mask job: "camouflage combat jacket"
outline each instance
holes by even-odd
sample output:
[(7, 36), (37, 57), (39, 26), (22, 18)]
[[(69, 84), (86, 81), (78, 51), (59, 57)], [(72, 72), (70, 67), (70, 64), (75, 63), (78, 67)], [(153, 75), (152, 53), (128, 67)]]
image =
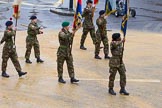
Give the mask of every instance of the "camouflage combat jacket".
[(98, 27), (97, 32), (101, 34), (103, 36), (107, 36), (107, 33), (106, 28), (107, 22), (105, 18), (103, 17), (99, 17), (96, 21), (96, 23)]
[(12, 29), (9, 29), (7, 28), (4, 33), (4, 35), (1, 41), (1, 45), (4, 41), (5, 42), (4, 47), (5, 50), (9, 50), (14, 48), (14, 36), (16, 35), (16, 31)]
[(35, 39), (37, 39), (37, 34), (41, 34), (40, 33), (39, 31), (40, 27), (38, 27), (37, 23), (33, 23), (31, 22), (28, 26), (27, 34), (28, 33), (27, 39), (32, 39), (30, 40)]
[(84, 17), (85, 18), (83, 24), (83, 28), (90, 28), (88, 29), (94, 28), (93, 19), (93, 8), (86, 7), (86, 9), (85, 7), (82, 15), (82, 17)]
[(110, 47), (112, 56), (110, 59), (109, 64), (110, 67), (120, 67), (123, 63), (123, 61), (121, 61), (122, 55), (123, 46), (121, 45), (123, 44), (122, 41), (112, 41), (110, 45), (111, 49)]
[(66, 56), (64, 57), (69, 56), (71, 55), (71, 47), (70, 49), (72, 42), (73, 38), (72, 33), (69, 33), (71, 32), (64, 30), (66, 29), (62, 29), (59, 33), (59, 37), (58, 35), (59, 39), (59, 41), (60, 45), (57, 52), (57, 55), (62, 56)]

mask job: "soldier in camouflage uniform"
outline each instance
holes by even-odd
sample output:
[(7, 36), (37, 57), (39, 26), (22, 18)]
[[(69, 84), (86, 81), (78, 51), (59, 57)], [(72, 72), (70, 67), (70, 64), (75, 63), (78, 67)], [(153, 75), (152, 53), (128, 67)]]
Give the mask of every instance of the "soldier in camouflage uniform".
[(83, 12), (82, 17), (85, 18), (83, 24), (83, 33), (81, 39), (80, 45), (80, 49), (85, 50), (87, 49), (84, 47), (84, 43), (87, 36), (88, 32), (90, 32), (91, 37), (93, 41), (93, 44), (97, 43), (96, 42), (95, 32), (95, 28), (93, 23), (93, 19), (95, 7), (92, 7), (92, 2), (93, 4), (92, 0), (87, 0), (87, 5)]
[(73, 62), (73, 58), (71, 53), (71, 49), (73, 38), (75, 31), (72, 32), (74, 33), (70, 33), (69, 30), (69, 24), (71, 23), (67, 22), (63, 22), (62, 24), (62, 28), (63, 27), (61, 31), (60, 31), (58, 36), (60, 45), (57, 52), (57, 62), (58, 78), (59, 76), (58, 82), (62, 83), (66, 83), (63, 78), (63, 67), (64, 61), (66, 61), (68, 70), (69, 76), (71, 79), (71, 83), (79, 82), (79, 80), (75, 79), (74, 70)]
[(122, 59), (123, 47), (123, 42), (125, 42), (125, 39), (121, 40), (120, 34), (118, 33), (114, 33), (112, 36), (112, 41), (110, 45), (111, 49), (112, 57), (110, 59), (109, 63), (110, 71), (109, 69), (110, 74), (109, 79), (109, 93), (112, 95), (116, 95), (115, 91), (113, 90), (115, 77), (117, 72), (118, 71), (120, 75), (120, 86), (121, 88), (119, 93), (121, 94), (128, 95), (130, 94), (125, 90), (126, 82), (126, 71), (125, 66)]
[(35, 16), (31, 16), (30, 18), (31, 22), (28, 27), (27, 34), (28, 32), (28, 35), (26, 39), (26, 54), (25, 52), (26, 63), (32, 64), (30, 63), (32, 63), (29, 58), (30, 58), (31, 51), (32, 47), (34, 47), (35, 57), (37, 59), (37, 63), (43, 63), (44, 61), (40, 59), (40, 48), (39, 43), (37, 39), (37, 34), (42, 34), (43, 32), (39, 30), (42, 28), (38, 27), (37, 22), (37, 17)]
[(99, 13), (100, 16), (99, 17), (96, 21), (96, 23), (98, 27), (97, 31), (96, 32), (96, 40), (95, 55), (96, 60), (97, 59), (101, 59), (100, 55), (99, 57), (100, 48), (101, 40), (103, 42), (104, 48), (105, 59), (110, 59), (109, 55), (108, 57), (109, 51), (109, 47), (107, 35), (106, 25), (107, 23), (105, 13), (104, 9), (103, 11), (102, 9)]
[(19, 77), (21, 77), (23, 75), (27, 74), (27, 72), (22, 72), (21, 69), (20, 63), (19, 63), (17, 54), (16, 50), (15, 41), (14, 43), (14, 38), (16, 34), (16, 32), (17, 31), (13, 30), (13, 22), (11, 21), (7, 21), (6, 24), (6, 29), (4, 33), (4, 35), (1, 41), (0, 40), (1, 45), (4, 41), (5, 43), (3, 48), (2, 59), (2, 77), (4, 77), (8, 78), (10, 76), (6, 73), (7, 63), (8, 59), (10, 58), (16, 69), (18, 73)]

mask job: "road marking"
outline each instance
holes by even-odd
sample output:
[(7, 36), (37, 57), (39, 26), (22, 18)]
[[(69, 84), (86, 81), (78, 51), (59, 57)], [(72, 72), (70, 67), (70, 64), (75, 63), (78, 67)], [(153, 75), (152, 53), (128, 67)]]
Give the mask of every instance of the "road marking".
[(154, 24), (152, 23), (147, 23), (143, 28), (143, 30), (147, 30), (149, 28)]
[(9, 2), (1, 1), (0, 2), (1, 3), (7, 3)]
[(162, 23), (158, 23), (154, 28), (154, 31), (159, 32), (161, 31), (162, 25), (161, 26)]
[(62, 0), (58, 0), (55, 4), (54, 2), (54, 7), (58, 7), (62, 4)]
[(49, 7), (47, 8), (54, 7), (53, 5), (49, 6), (50, 5), (40, 5), (29, 3), (23, 2), (22, 5), (31, 6), (38, 7), (42, 7), (46, 8)]
[[(35, 4), (24, 2), (22, 2), (21, 5), (28, 6), (38, 7), (45, 8), (54, 8), (56, 6), (52, 5), (39, 5), (35, 3)], [(7, 4), (8, 2), (1, 2), (0, 0), (0, 4), (1, 3)], [(10, 2), (12, 4), (14, 2)]]
[[(150, 82), (156, 83), (160, 83), (161, 81), (157, 79), (127, 79), (128, 82), (149, 82), (152, 83)], [(84, 78), (80, 78), (78, 79), (85, 81), (83, 80), (88, 81), (110, 81), (107, 79), (88, 79)], [(115, 81), (120, 81), (120, 79), (116, 79)]]
[(49, 8), (43, 7), (45, 8), (39, 8), (27, 7), (21, 7), (21, 9), (24, 9), (29, 10), (34, 9), (40, 11), (53, 9), (54, 8)]

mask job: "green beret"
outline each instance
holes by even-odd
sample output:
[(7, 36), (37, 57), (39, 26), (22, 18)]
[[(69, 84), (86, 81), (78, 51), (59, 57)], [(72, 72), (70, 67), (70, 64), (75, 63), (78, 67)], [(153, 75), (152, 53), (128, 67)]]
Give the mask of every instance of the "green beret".
[(62, 27), (66, 27), (70, 25), (70, 23), (68, 22), (63, 22), (62, 25)]

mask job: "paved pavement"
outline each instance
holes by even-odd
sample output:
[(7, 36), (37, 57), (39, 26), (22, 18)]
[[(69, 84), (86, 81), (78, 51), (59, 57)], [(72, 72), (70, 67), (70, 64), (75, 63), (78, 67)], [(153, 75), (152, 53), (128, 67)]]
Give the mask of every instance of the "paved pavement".
[[(115, 91), (117, 92), (117, 96), (112, 96), (108, 94), (108, 89), (107, 87), (108, 83), (109, 69), (108, 64), (109, 60), (94, 60), (94, 47), (90, 38), (88, 35), (85, 46), (89, 49), (87, 51), (83, 51), (79, 49), (79, 44), (81, 33), (81, 31), (77, 32), (74, 41), (73, 49), (74, 63), (76, 75), (76, 78), (80, 79), (79, 84), (71, 84), (68, 75), (65, 63), (64, 68), (64, 77), (67, 82), (66, 84), (61, 84), (57, 83), (56, 54), (58, 46), (58, 41), (57, 36), (59, 31), (54, 30), (50, 31), (44, 31), (43, 35), (37, 36), (40, 41), (41, 49), (41, 57), (46, 61), (42, 64), (37, 64), (32, 51), (31, 59), (34, 64), (25, 64), (24, 54), (25, 52), (25, 44), (26, 31), (18, 32), (16, 40), (18, 56), (23, 70), (28, 72), (27, 77), (19, 78), (11, 62), (9, 60), (7, 71), (11, 77), (7, 79), (0, 77), (0, 108), (66, 108), (131, 108), (161, 108), (162, 104), (161, 102), (162, 100), (162, 75), (161, 71), (162, 67), (162, 57), (161, 40), (162, 42), (161, 34), (132, 31), (130, 29), (127, 36), (124, 54), (124, 60), (126, 65), (127, 71), (127, 89), (130, 93), (130, 96), (123, 96), (118, 93), (119, 89), (119, 75), (117, 75), (115, 85)], [(110, 36), (114, 31), (108, 33), (109, 39), (110, 40)], [(103, 59), (103, 51), (101, 51), (100, 55)], [(0, 46), (0, 51), (2, 51), (2, 46)]]
[[(131, 95), (129, 96), (123, 96), (118, 93), (119, 89), (119, 75), (117, 75), (115, 85), (115, 91), (117, 92), (117, 96), (110, 96), (107, 91), (108, 78), (109, 74), (108, 60), (94, 60), (94, 47), (89, 35), (85, 44), (88, 49), (86, 52), (79, 49), (79, 45), (81, 33), (81, 30), (77, 32), (74, 41), (73, 52), (76, 77), (81, 80), (79, 84), (70, 84), (65, 63), (64, 68), (64, 77), (67, 82), (65, 85), (57, 83), (56, 55), (58, 44), (58, 33), (61, 26), (60, 25), (63, 20), (73, 21), (73, 17), (69, 17), (53, 14), (48, 10), (54, 8), (53, 2), (55, 2), (55, 0), (33, 0), (23, 0), (23, 3), (21, 13), (21, 17), (18, 23), (18, 29), (23, 31), (18, 31), (16, 41), (19, 58), (23, 70), (28, 72), (28, 75), (22, 78), (19, 78), (10, 60), (9, 62), (7, 70), (11, 77), (7, 79), (0, 77), (0, 108), (75, 108), (146, 108), (161, 108), (162, 104), (162, 75), (161, 71), (162, 67), (162, 52), (161, 45), (162, 40), (160, 32), (161, 32), (162, 4), (162, 0), (131, 0), (131, 6), (136, 9), (137, 13), (136, 18), (130, 18), (128, 25), (128, 33), (126, 38), (126, 42), (124, 54), (124, 59), (127, 70), (127, 89)], [(29, 65), (24, 62), (25, 45), (26, 27), (23, 27), (19, 24), (28, 24), (30, 20), (28, 20), (31, 15), (37, 15), (39, 19), (39, 24), (45, 26), (46, 28), (43, 35), (38, 36), (41, 46), (41, 56), (46, 62), (42, 64), (37, 64), (35, 61), (33, 51), (31, 61), (32, 59), (33, 64)], [(5, 30), (4, 24), (12, 15), (11, 3), (6, 3), (6, 0), (0, 0), (0, 31)], [(108, 29), (112, 29), (113, 31), (108, 33), (109, 41), (112, 33), (120, 30), (121, 17), (117, 18), (112, 15), (107, 19), (109, 24), (107, 25)], [(98, 16), (98, 11), (104, 6), (104, 2), (102, 0), (98, 5), (95, 15), (95, 20)], [(0, 57), (2, 53), (2, 44), (0, 47)], [(0, 32), (0, 38), (3, 36), (3, 32)], [(101, 55), (103, 58), (103, 51), (101, 51)]]

